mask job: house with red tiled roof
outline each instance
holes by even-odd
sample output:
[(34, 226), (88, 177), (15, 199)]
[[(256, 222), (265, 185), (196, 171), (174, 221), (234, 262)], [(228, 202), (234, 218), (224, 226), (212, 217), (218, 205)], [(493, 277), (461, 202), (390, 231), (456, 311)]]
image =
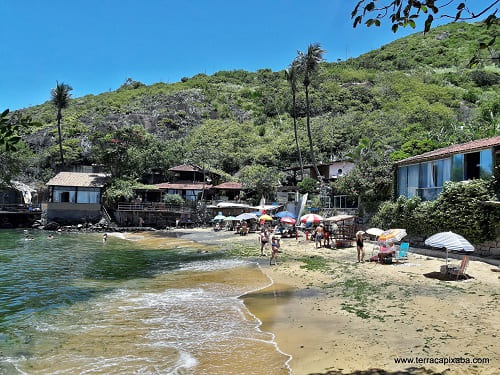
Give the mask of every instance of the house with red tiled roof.
[(174, 194), (179, 195), (183, 198), (188, 201), (193, 201), (200, 200), (203, 194), (206, 200), (206, 195), (208, 191), (212, 188), (211, 184), (200, 182), (184, 182), (179, 181), (175, 182), (168, 182), (155, 185), (161, 191), (165, 194)]
[(404, 196), (408, 197), (419, 196), (424, 200), (434, 200), (442, 190), (445, 181), (463, 181), (489, 177), (493, 175), (494, 168), (500, 164), (500, 135), (492, 138), (481, 139), (466, 143), (454, 145), (431, 151), (404, 159), (394, 163), (397, 169), (396, 176), (396, 196)]
[(214, 190), (215, 190), (217, 195), (220, 200), (227, 200), (238, 201), (241, 196), (241, 192), (243, 189), (243, 184), (238, 182), (225, 182), (218, 185), (214, 186)]

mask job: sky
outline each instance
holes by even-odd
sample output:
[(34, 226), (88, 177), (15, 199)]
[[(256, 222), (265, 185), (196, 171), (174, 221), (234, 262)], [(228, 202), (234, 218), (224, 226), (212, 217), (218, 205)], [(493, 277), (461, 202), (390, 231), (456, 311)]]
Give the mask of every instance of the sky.
[[(389, 21), (383, 22), (381, 27), (352, 26), (351, 12), (357, 0), (98, 0), (0, 0), (0, 112), (7, 108), (14, 110), (43, 103), (50, 99), (50, 89), (56, 86), (56, 81), (66, 83), (73, 87), (72, 96), (77, 97), (115, 90), (128, 78), (150, 84), (159, 82), (172, 83), (199, 73), (212, 74), (218, 71), (242, 69), (253, 72), (267, 67), (276, 72), (287, 67), (297, 54), (297, 50), (305, 51), (310, 43), (319, 43), (326, 50), (325, 59), (330, 62), (358, 56), (404, 36), (424, 29), (421, 19), (416, 29), (401, 29), (395, 35), (391, 30)], [(492, 2), (488, 0), (473, 0), (478, 6)]]

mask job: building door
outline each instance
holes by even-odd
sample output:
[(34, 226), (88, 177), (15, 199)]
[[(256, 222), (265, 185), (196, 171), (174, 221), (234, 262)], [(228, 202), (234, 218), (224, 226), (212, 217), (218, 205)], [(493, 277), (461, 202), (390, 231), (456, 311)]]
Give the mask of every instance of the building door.
[(478, 152), (473, 152), (475, 153), (471, 153), (465, 154), (465, 180), (479, 179), (480, 177), (480, 153)]

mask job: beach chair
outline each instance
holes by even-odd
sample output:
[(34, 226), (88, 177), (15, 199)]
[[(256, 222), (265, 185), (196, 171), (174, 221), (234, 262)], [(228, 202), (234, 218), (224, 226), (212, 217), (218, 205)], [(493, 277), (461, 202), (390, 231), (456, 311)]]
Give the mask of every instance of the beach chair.
[(451, 276), (456, 276), (456, 281), (462, 274), (465, 278), (469, 278), (467, 274), (465, 273), (469, 262), (469, 256), (465, 255), (459, 267), (451, 268), (448, 269), (448, 274)]
[(395, 255), (394, 260), (399, 261), (406, 261), (408, 260), (409, 244), (408, 242), (403, 242), (399, 247), (399, 249), (397, 253)]

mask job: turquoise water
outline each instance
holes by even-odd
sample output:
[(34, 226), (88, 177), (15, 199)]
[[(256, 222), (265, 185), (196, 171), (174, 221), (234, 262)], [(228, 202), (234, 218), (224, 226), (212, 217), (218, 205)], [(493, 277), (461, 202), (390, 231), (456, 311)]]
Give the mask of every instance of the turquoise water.
[(271, 283), (254, 264), (243, 260), (227, 258), (220, 252), (203, 252), (172, 241), (172, 246), (160, 250), (112, 236), (104, 245), (99, 234), (57, 234), (50, 240), (45, 232), (31, 232), (32, 239), (27, 241), (22, 231), (2, 230), (0, 235), (0, 374), (214, 374), (289, 373), (288, 356), (278, 350), (272, 334), (259, 330), (260, 321), (248, 311), (239, 296), (249, 291), (262, 288)]

